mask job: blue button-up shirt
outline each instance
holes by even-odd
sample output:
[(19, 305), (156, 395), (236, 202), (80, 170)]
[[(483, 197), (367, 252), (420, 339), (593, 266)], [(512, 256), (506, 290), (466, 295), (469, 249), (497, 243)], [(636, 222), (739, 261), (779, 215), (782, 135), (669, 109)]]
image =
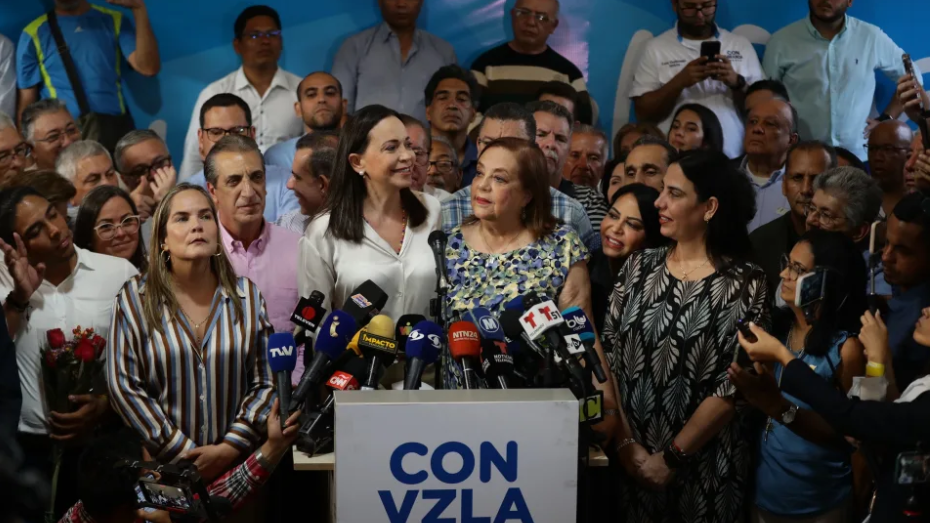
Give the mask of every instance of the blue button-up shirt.
[(743, 158), (740, 168), (746, 174), (756, 191), (756, 202), (757, 208), (755, 216), (747, 228), (750, 232), (782, 216), (790, 211), (790, 205), (782, 191), (782, 182), (785, 172), (785, 167), (772, 174), (767, 183), (759, 185), (749, 171), (748, 156)]
[(297, 141), (303, 136), (299, 136), (276, 144), (270, 148), (264, 153), (264, 157), (266, 165), (273, 165), (285, 168), (290, 171), (293, 165), (293, 161), (296, 154), (296, 147)]
[[(599, 233), (594, 230), (583, 206), (577, 201), (550, 187), (550, 192), (552, 199), (552, 214), (564, 223), (572, 227), (578, 234), (589, 251), (595, 251), (601, 248), (601, 238)], [(464, 219), (473, 214), (471, 202), (471, 187), (467, 187), (455, 193), (450, 200), (445, 201), (442, 205), (442, 228), (448, 235), (456, 227), (462, 224)]]
[(899, 389), (903, 391), (909, 384), (922, 374), (930, 357), (930, 350), (916, 342), (913, 338), (916, 323), (922, 313), (923, 308), (930, 306), (930, 283), (925, 283), (904, 292), (895, 289), (894, 295), (888, 303), (888, 315), (886, 319), (889, 346), (892, 352), (895, 376)]
[(769, 78), (780, 80), (786, 85), (792, 103), (800, 115), (800, 136), (806, 140), (815, 139), (848, 149), (864, 161), (867, 156), (863, 132), (872, 108), (876, 85), (875, 70), (881, 71), (894, 82), (905, 73), (902, 58), (903, 51), (878, 27), (847, 15), (844, 29), (831, 40), (825, 39), (812, 24), (809, 17), (789, 25), (773, 35), (767, 46), (763, 62), (764, 71)]
[(334, 59), (332, 73), (342, 84), (344, 97), (348, 102), (348, 109), (350, 113), (361, 107), (373, 104), (380, 104), (425, 122), (425, 88), (431, 77), (440, 67), (457, 63), (453, 47), (443, 39), (419, 29), (415, 31), (412, 46), (408, 52), (406, 60), (402, 60), (399, 41), (391, 28), (385, 22), (349, 37), (340, 48)]
[[(286, 187), (287, 182), (290, 176), (290, 168), (285, 169), (276, 165), (266, 164), (266, 189), (265, 206), (263, 216), (268, 223), (276, 223), (278, 218), (294, 210), (299, 210), (299, 204), (293, 192)], [(204, 171), (200, 170), (186, 181), (189, 183), (200, 186), (208, 191)]]

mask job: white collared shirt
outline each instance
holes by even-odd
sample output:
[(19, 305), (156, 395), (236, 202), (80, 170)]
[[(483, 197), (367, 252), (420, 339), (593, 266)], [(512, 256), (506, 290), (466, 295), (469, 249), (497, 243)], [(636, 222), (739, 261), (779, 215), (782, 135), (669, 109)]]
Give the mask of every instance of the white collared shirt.
[(331, 216), (327, 212), (311, 221), (299, 243), (298, 264), (298, 289), (300, 296), (309, 296), (313, 290), (323, 292), (330, 310), (341, 308), (346, 299), (357, 286), (368, 280), (374, 281), (388, 296), (388, 300), (381, 312), (396, 321), (403, 314), (421, 314), (429, 317), (429, 300), (435, 297), (436, 265), (428, 241), (430, 233), (441, 228), (441, 206), (438, 200), (430, 195), (418, 193), (428, 212), (427, 220), (414, 230), (408, 222), (401, 251), (399, 255), (368, 223), (364, 224), (364, 238), (359, 244), (333, 238), (327, 231)]
[[(676, 26), (648, 42), (642, 54), (635, 76), (630, 98), (635, 98), (659, 89), (668, 83), (692, 61), (699, 58), (702, 41), (685, 39), (680, 36)], [(724, 151), (730, 159), (739, 157), (743, 150), (744, 125), (734, 100), (733, 91), (721, 81), (710, 78), (683, 91), (676, 103), (675, 108), (659, 126), (667, 135), (670, 129), (675, 110), (682, 105), (689, 103), (699, 103), (712, 110), (718, 117), (724, 133)], [(728, 56), (736, 72), (745, 78), (748, 86), (763, 78), (762, 68), (755, 50), (748, 39), (718, 28), (715, 40), (721, 41), (721, 53)]]
[[(10, 333), (16, 346), (16, 356), (22, 396), (22, 405), (18, 431), (35, 434), (46, 434), (48, 413), (45, 407), (40, 362), (40, 349), (44, 347), (47, 330), (61, 329), (70, 340), (72, 330), (78, 326), (84, 329), (92, 327), (99, 336), (108, 337), (114, 301), (125, 282), (139, 273), (135, 267), (125, 259), (99, 254), (76, 247), (77, 261), (73, 273), (56, 287), (44, 279), (29, 301), (29, 307), (20, 324), (19, 331)], [(14, 287), (12, 276), (5, 270), (0, 272), (0, 295), (4, 300)]]
[(304, 133), (303, 122), (294, 113), (294, 104), (297, 100), (296, 91), (301, 78), (279, 67), (268, 90), (261, 96), (248, 81), (242, 67), (211, 84), (202, 90), (195, 104), (185, 141), (184, 156), (179, 175), (179, 182), (185, 181), (204, 167), (200, 154), (197, 132), (200, 127), (200, 113), (202, 105), (213, 96), (222, 93), (229, 93), (237, 95), (249, 105), (256, 134), (255, 140), (263, 152), (277, 143), (299, 136)]

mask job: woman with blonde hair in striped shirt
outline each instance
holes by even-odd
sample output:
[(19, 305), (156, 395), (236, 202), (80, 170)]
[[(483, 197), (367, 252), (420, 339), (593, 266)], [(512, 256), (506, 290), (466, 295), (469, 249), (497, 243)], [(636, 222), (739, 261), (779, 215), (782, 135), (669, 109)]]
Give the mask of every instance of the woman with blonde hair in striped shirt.
[(130, 426), (136, 429), (155, 458), (165, 462), (183, 458), (192, 459), (208, 481), (220, 475), (258, 444), (272, 398), (273, 381), (265, 356), (267, 340), (272, 331), (265, 304), (255, 284), (245, 278), (237, 278), (222, 247), (214, 204), (202, 188), (189, 184), (179, 184), (168, 193), (154, 213), (149, 273), (128, 281), (117, 298), (108, 343), (108, 382), (113, 406)]

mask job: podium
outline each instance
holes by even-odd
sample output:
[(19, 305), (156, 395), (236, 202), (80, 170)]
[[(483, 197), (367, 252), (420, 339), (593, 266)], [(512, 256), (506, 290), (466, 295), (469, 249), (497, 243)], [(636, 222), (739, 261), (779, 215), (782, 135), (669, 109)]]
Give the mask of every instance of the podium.
[[(336, 453), (310, 457), (294, 450), (295, 471), (335, 471), (330, 483), (332, 498), (330, 520), (339, 523), (356, 523), (360, 521), (419, 522), (434, 517), (476, 522), (500, 520), (562, 523), (575, 520), (577, 497), (578, 443), (578, 401), (565, 389), (529, 389), (519, 390), (336, 392)], [(595, 451), (590, 460), (591, 466), (605, 466), (607, 459)]]

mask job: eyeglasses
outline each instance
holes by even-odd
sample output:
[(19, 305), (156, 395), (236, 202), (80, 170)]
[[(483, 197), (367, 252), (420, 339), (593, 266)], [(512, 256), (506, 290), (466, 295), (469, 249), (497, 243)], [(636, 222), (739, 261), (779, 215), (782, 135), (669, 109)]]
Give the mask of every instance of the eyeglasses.
[(32, 148), (28, 143), (23, 142), (11, 149), (0, 151), (0, 166), (6, 167), (10, 165), (15, 157), (19, 157), (25, 159), (31, 157), (32, 152)]
[(134, 234), (138, 232), (141, 224), (140, 216), (136, 215), (125, 217), (119, 224), (105, 223), (96, 226), (95, 230), (100, 239), (106, 241), (110, 240), (115, 237), (118, 229), (122, 230), (125, 234)]
[(413, 147), (412, 149), (415, 155), (415, 161), (418, 165), (423, 166), (428, 165), (428, 161), (429, 153), (425, 150), (421, 148), (417, 147)]
[(699, 10), (703, 14), (708, 16), (714, 14), (717, 8), (717, 3), (708, 3), (704, 4), (695, 6), (693, 5), (685, 7), (686, 6), (679, 6), (679, 10), (682, 15), (689, 16), (695, 16)]
[(874, 154), (882, 153), (886, 155), (889, 155), (897, 153), (910, 153), (910, 147), (896, 147), (891, 145), (877, 146), (873, 146), (869, 145), (868, 148), (868, 152)]
[(141, 165), (132, 170), (127, 173), (123, 173), (124, 176), (139, 178), (150, 174), (159, 169), (172, 166), (172, 160), (170, 156), (158, 158), (150, 165)]
[(844, 220), (844, 217), (835, 216), (832, 212), (826, 209), (818, 209), (813, 203), (809, 203), (805, 208), (805, 216), (809, 218), (812, 217), (818, 217), (820, 222), (827, 227), (832, 227), (840, 223)]
[(216, 142), (227, 135), (231, 135), (248, 136), (251, 129), (249, 126), (241, 126), (228, 129), (218, 128), (203, 128), (202, 130), (207, 136), (210, 141)]
[(437, 161), (430, 161), (429, 164), (430, 168), (434, 168), (439, 172), (445, 174), (451, 173), (454, 169), (454, 165), (452, 161), (448, 160), (441, 160)]
[(522, 8), (513, 8), (511, 12), (513, 16), (517, 18), (532, 17), (536, 19), (539, 23), (546, 24), (552, 21), (552, 19), (547, 13), (537, 12)]
[(260, 39), (277, 39), (281, 37), (282, 31), (280, 30), (273, 30), (275, 31), (261, 32), (254, 32), (243, 35), (243, 38), (248, 39), (254, 41)]
[(70, 137), (80, 137), (80, 131), (77, 126), (72, 124), (66, 127), (63, 131), (59, 130), (53, 130), (44, 138), (36, 138), (35, 141), (51, 144), (56, 142), (60, 142), (65, 136)]
[(780, 262), (781, 273), (788, 269), (788, 281), (795, 281), (803, 275), (811, 271), (799, 263), (791, 261), (788, 255), (782, 254)]

